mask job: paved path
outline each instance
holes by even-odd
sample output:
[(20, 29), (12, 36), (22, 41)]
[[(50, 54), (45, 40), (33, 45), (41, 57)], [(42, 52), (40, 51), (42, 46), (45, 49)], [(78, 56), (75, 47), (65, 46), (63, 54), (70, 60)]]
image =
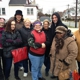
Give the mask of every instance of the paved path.
[[(19, 76), (21, 79), (22, 80), (32, 80), (31, 77), (31, 73), (29, 72), (27, 77), (25, 79), (23, 76), (23, 71), (19, 71)], [(45, 79), (48, 80), (52, 80), (54, 79), (50, 79), (50, 76), (46, 77), (45, 75), (45, 71), (43, 70), (45, 70), (45, 66), (43, 64), (42, 71), (43, 77), (47, 78)], [(11, 72), (9, 80), (15, 80), (14, 76), (14, 72), (13, 65), (11, 71)], [(55, 78), (54, 80), (56, 80)]]

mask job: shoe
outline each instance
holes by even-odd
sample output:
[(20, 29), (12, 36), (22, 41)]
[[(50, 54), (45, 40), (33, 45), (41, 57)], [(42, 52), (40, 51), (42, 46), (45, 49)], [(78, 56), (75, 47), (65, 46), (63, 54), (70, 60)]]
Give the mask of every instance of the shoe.
[(27, 75), (29, 74), (25, 73), (24, 72), (23, 77), (27, 77)]
[(45, 76), (49, 76), (49, 73), (47, 72), (45, 72)]
[(15, 77), (16, 80), (22, 80), (18, 77)]
[(20, 71), (21, 71), (25, 68), (22, 67), (20, 67)]
[(42, 77), (42, 78), (37, 79), (39, 80), (46, 80), (46, 79)]

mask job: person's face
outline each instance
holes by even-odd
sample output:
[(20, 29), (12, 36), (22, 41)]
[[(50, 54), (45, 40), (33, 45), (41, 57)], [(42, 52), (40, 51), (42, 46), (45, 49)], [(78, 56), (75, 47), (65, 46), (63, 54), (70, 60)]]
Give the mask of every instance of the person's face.
[(12, 21), (11, 24), (11, 29), (12, 31), (15, 30), (15, 21)]
[(17, 22), (18, 21), (20, 21), (22, 17), (21, 15), (16, 15)]
[(58, 21), (58, 19), (56, 15), (53, 15), (52, 17), (52, 21), (56, 24)]
[(0, 19), (0, 27), (3, 27), (5, 22), (4, 19)]
[(37, 31), (41, 31), (42, 27), (40, 24), (36, 24), (34, 27), (35, 30)]
[(30, 21), (26, 21), (25, 23), (24, 21), (24, 24), (26, 28), (30, 28), (31, 22)]
[(56, 32), (56, 35), (58, 39), (63, 38), (63, 37), (65, 33)]
[(44, 29), (48, 29), (49, 27), (49, 23), (48, 22), (44, 22), (43, 25)]

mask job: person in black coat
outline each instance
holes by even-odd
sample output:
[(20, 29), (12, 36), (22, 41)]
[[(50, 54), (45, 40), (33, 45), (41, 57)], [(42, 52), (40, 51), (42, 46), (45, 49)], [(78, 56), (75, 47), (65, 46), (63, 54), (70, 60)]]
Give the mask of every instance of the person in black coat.
[(68, 27), (64, 24), (62, 22), (60, 18), (60, 16), (58, 12), (56, 12), (52, 14), (52, 22), (51, 27), (53, 39), (55, 35), (55, 30), (57, 26), (63, 26), (67, 28), (68, 30)]
[[(4, 77), (5, 75), (5, 80), (9, 80), (10, 72), (12, 64), (12, 60), (13, 58), (11, 52), (11, 50), (18, 48), (20, 48), (18, 47), (22, 44), (22, 40), (20, 34), (16, 29), (15, 25), (15, 21), (11, 20), (7, 22), (5, 30), (2, 34), (2, 40), (3, 50), (3, 54), (5, 61), (5, 73)], [(16, 79), (17, 80), (21, 80), (18, 75), (18, 73), (19, 67), (18, 62), (14, 64), (14, 75)]]
[(51, 31), (51, 27), (50, 29), (49, 26), (50, 24), (48, 20), (44, 20), (43, 25), (43, 29), (42, 29), (45, 33), (46, 35), (49, 39), (50, 44), (46, 46), (45, 57), (44, 62), (45, 68), (46, 66), (45, 71), (45, 76), (48, 76), (49, 74), (50, 65), (50, 61), (49, 52), (50, 52), (51, 44), (52, 36), (50, 35), (52, 35)]
[[(28, 36), (31, 32), (33, 28), (31, 24), (31, 21), (28, 19), (24, 19), (24, 26), (23, 27), (19, 29), (20, 35), (21, 33), (22, 40), (23, 42), (22, 47), (26, 46), (28, 49), (29, 52), (28, 38)], [(24, 72), (23, 77), (27, 77), (28, 71), (28, 59), (22, 61), (24, 69)], [(29, 59), (29, 66), (31, 72), (31, 64)]]
[[(4, 80), (3, 72), (4, 73), (4, 66), (5, 66), (5, 63), (4, 63), (5, 61), (4, 61), (4, 57), (3, 57), (3, 47), (2, 47), (2, 42), (1, 42), (2, 34), (4, 30), (5, 19), (4, 18), (0, 18), (0, 80)], [(1, 65), (1, 60), (2, 60), (2, 65)], [(3, 66), (3, 67), (2, 67)]]

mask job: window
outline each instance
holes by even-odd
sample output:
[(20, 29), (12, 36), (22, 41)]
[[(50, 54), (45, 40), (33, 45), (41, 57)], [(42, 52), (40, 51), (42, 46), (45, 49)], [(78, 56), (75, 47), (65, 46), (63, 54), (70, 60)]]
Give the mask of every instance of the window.
[(27, 15), (33, 15), (33, 8), (28, 8), (27, 11)]
[(2, 8), (2, 14), (5, 15), (5, 8)]
[(75, 13), (72, 13), (72, 15), (75, 15)]
[(33, 7), (31, 10), (31, 15), (33, 15)]
[(0, 8), (0, 15), (5, 15), (6, 13), (5, 12), (5, 8)]

